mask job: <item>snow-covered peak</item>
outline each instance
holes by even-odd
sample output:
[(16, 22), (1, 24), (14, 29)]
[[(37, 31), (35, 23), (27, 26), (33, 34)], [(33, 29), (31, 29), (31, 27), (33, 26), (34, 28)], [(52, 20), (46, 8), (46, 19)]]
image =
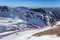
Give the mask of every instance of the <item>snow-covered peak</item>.
[[(56, 21), (56, 18), (55, 15), (52, 12), (48, 10), (48, 11), (44, 9), (41, 8), (41, 9), (31, 9), (26, 7), (16, 7), (16, 8), (11, 8), (12, 7), (2, 6), (2, 7), (0, 7), (0, 17), (1, 19), (0, 19), (2, 22), (0, 23), (1, 25), (0, 26), (3, 26), (3, 23), (5, 26), (8, 25), (9, 26), (17, 25), (17, 27), (21, 27), (20, 24), (27, 25), (27, 28), (28, 26), (44, 27), (44, 26), (47, 26), (48, 25), (51, 26), (51, 23), (53, 23), (54, 21)], [(2, 12), (1, 10), (3, 10)], [(5, 19), (5, 22), (4, 22)], [(11, 20), (9, 21), (9, 20)], [(8, 10), (8, 11), (7, 11)], [(53, 15), (52, 14), (53, 14)], [(12, 21), (13, 20), (13, 21)], [(20, 20), (20, 21), (19, 20)], [(8, 21), (8, 22), (7, 22)], [(5, 23), (5, 24), (4, 23)]]

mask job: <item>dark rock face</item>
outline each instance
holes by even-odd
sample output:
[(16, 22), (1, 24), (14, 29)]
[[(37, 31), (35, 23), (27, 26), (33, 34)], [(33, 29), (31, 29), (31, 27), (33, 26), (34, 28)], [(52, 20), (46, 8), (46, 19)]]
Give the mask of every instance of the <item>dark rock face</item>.
[(8, 11), (8, 7), (6, 6), (0, 6), (0, 11), (3, 12)]
[(45, 10), (48, 10), (52, 12), (57, 19), (58, 20), (60, 20), (60, 8), (45, 8)]
[(46, 13), (45, 10), (42, 9), (42, 8), (38, 8), (36, 9), (32, 9), (32, 11), (44, 13)]

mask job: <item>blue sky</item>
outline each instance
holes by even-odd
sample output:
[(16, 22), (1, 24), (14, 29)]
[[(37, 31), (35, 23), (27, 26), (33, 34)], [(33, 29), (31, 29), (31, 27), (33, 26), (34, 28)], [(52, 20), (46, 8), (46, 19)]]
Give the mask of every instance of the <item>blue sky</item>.
[(7, 5), (5, 6), (15, 7), (19, 6), (30, 7), (60, 7), (60, 0), (0, 0), (0, 6), (3, 5), (1, 6)]

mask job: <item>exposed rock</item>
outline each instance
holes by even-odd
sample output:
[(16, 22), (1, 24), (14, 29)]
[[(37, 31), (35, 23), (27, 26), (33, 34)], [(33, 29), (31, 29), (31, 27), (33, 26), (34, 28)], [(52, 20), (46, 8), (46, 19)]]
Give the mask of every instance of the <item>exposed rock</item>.
[(35, 34), (32, 36), (39, 36), (48, 35), (52, 35), (57, 34), (55, 35), (60, 36), (60, 25), (57, 25), (56, 28), (48, 30), (41, 32)]

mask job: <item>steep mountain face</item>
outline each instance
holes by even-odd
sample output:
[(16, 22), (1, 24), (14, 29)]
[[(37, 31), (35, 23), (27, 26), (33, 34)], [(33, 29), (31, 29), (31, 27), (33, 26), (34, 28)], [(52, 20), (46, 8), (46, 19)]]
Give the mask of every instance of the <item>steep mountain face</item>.
[[(43, 17), (46, 21), (46, 19), (50, 19), (50, 23), (51, 21), (53, 24), (53, 22), (58, 20), (56, 16), (53, 12), (51, 12), (53, 11), (48, 8), (38, 8), (36, 9), (32, 9), (32, 11), (39, 12), (45, 17)], [(46, 18), (46, 16), (47, 16), (47, 17)], [(58, 15), (58, 17), (59, 17), (59, 16)]]
[(60, 8), (59, 7), (57, 8), (44, 8), (45, 10), (49, 10), (50, 11), (54, 14), (58, 21), (59, 19), (60, 21)]
[(14, 10), (13, 9), (6, 6), (2, 6), (1, 8), (0, 6), (0, 17), (8, 18), (12, 18), (13, 15), (11, 14), (14, 14)]
[[(6, 23), (5, 24), (4, 26), (14, 27), (12, 28), (17, 27), (23, 27), (21, 28), (32, 26), (40, 27), (44, 26), (49, 25), (58, 19), (56, 18), (58, 17), (54, 17), (57, 15), (52, 14), (54, 13), (49, 10), (46, 10), (42, 8), (38, 9), (32, 9), (24, 7), (20, 7), (12, 8), (5, 6), (0, 6), (0, 21), (2, 21), (0, 24), (2, 27), (3, 25), (2, 24)], [(4, 22), (5, 19), (6, 22)], [(7, 24), (8, 24), (8, 25), (7, 26)], [(25, 25), (25, 26), (24, 27), (24, 25)]]

